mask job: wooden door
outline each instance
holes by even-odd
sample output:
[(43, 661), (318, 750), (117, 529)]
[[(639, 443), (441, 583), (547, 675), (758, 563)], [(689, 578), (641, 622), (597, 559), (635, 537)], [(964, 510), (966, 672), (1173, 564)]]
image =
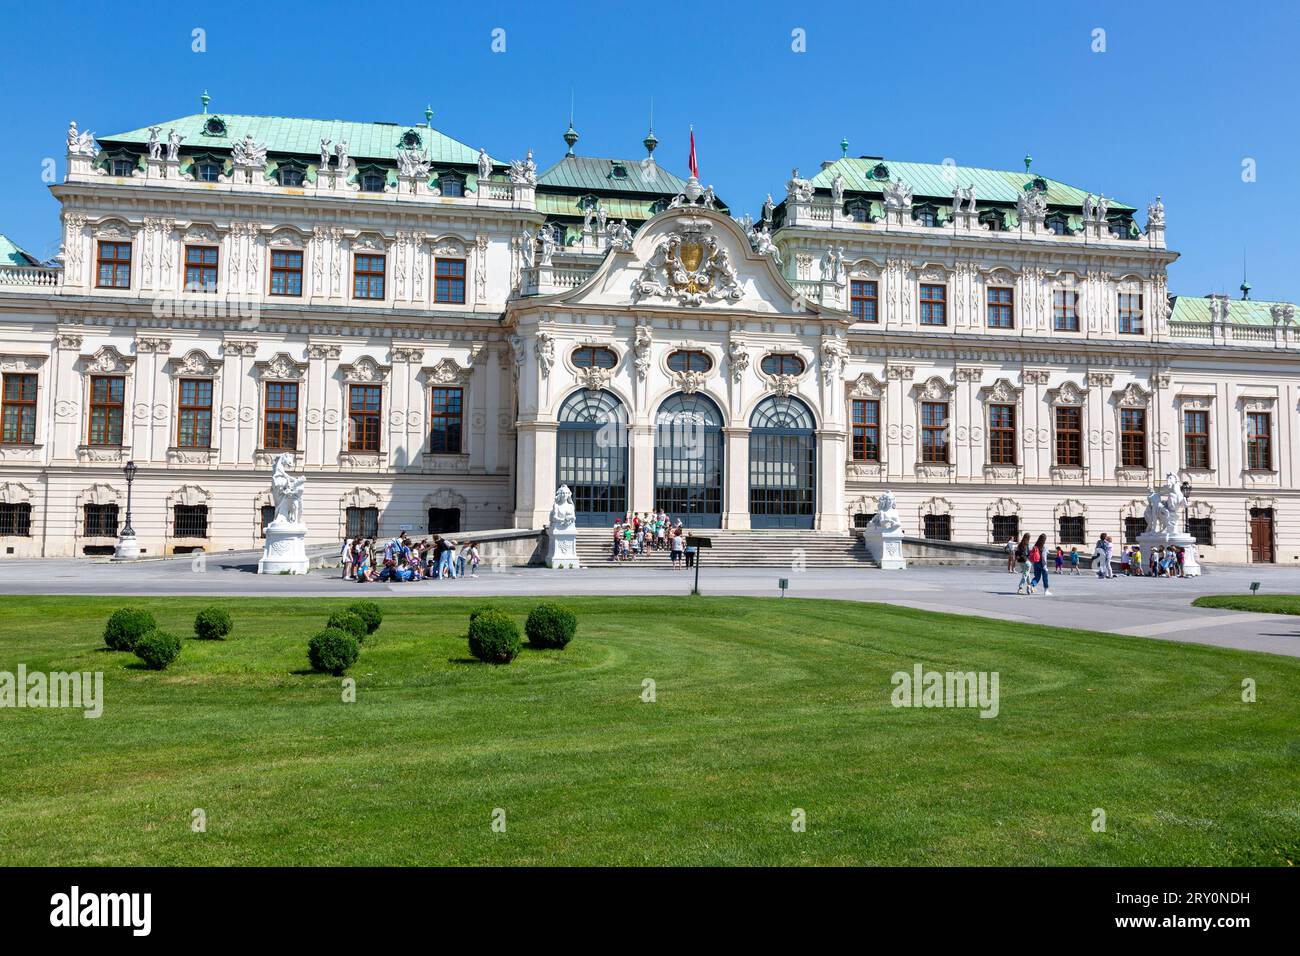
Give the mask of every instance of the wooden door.
[(1251, 562), (1256, 563), (1271, 563), (1275, 562), (1274, 545), (1274, 521), (1272, 509), (1251, 508), (1250, 513), (1250, 544)]

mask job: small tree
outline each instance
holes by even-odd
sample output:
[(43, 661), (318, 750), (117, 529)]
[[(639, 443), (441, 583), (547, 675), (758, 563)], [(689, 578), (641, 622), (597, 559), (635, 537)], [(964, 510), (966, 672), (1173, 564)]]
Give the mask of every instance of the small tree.
[(117, 610), (110, 617), (105, 627), (104, 638), (106, 645), (111, 649), (118, 651), (132, 651), (137, 640), (149, 632), (156, 629), (156, 622), (150, 613), (141, 609), (127, 607)]
[(513, 619), (501, 611), (493, 609), (479, 611), (470, 621), (468, 639), (470, 652), (478, 659), (488, 663), (505, 664), (513, 660), (522, 648), (519, 630)]
[(530, 612), (525, 625), (525, 632), (532, 647), (562, 649), (574, 638), (577, 624), (576, 616), (569, 608), (553, 603), (544, 603), (536, 607)]
[(134, 652), (147, 667), (154, 670), (162, 670), (169, 666), (181, 653), (181, 641), (177, 636), (158, 630), (153, 630), (142, 636), (135, 642)]
[(355, 663), (359, 655), (359, 645), (352, 633), (336, 628), (327, 628), (310, 639), (308, 647), (308, 655), (312, 668), (317, 671), (339, 676)]
[(194, 631), (197, 638), (208, 640), (217, 640), (224, 639), (233, 630), (233, 622), (230, 614), (223, 608), (216, 606), (211, 606), (201, 610), (197, 615), (194, 624)]

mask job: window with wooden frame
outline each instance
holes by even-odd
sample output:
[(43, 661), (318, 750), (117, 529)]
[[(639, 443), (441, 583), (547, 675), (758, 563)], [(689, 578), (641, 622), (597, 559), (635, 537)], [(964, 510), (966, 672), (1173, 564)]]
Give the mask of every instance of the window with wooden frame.
[(763, 357), (760, 364), (761, 370), (768, 375), (801, 375), (805, 369), (805, 365), (802, 359), (796, 355), (784, 353), (772, 353)]
[(216, 246), (185, 246), (185, 287), (186, 291), (212, 293), (217, 292), (219, 252)]
[(989, 462), (995, 465), (1016, 465), (1015, 416), (1015, 406), (1007, 404), (994, 404), (989, 406), (988, 416), (989, 424)]
[(272, 249), (270, 256), (270, 275), (269, 294), (273, 296), (301, 297), (303, 288), (303, 251), (297, 250)]
[(377, 385), (354, 385), (349, 385), (349, 422), (348, 447), (350, 451), (378, 452), (380, 448), (380, 419), (382, 408), (382, 387)]
[(465, 278), (466, 261), (462, 259), (438, 257), (435, 262), (435, 303), (464, 304), (466, 300)]
[(1210, 459), (1209, 412), (1202, 410), (1186, 410), (1183, 415), (1184, 429), (1184, 467), (1194, 469), (1210, 469)]
[(270, 450), (297, 450), (298, 435), (299, 384), (291, 382), (267, 382), (265, 388), (263, 435), (263, 448)]
[(1147, 467), (1147, 443), (1146, 410), (1135, 408), (1120, 408), (1120, 429), (1121, 463), (1122, 467), (1141, 468)]
[(459, 454), (462, 449), (463, 415), (463, 389), (456, 387), (437, 387), (432, 389), (430, 417), (430, 452), (440, 454)]
[(994, 286), (986, 288), (986, 318), (988, 328), (1010, 329), (1014, 328), (1014, 290), (1009, 287)]
[(1078, 310), (1078, 294), (1075, 290), (1055, 289), (1053, 293), (1053, 327), (1055, 331), (1065, 331), (1076, 332), (1080, 330)]
[(1055, 410), (1055, 462), (1057, 466), (1078, 467), (1082, 465), (1082, 408), (1078, 406), (1057, 406)]
[(710, 356), (705, 352), (697, 350), (676, 350), (669, 355), (667, 359), (668, 368), (675, 372), (690, 372), (705, 373), (710, 371), (713, 367), (713, 362)]
[(1143, 293), (1118, 293), (1118, 331), (1122, 334), (1142, 334), (1144, 329)]
[(89, 420), (87, 444), (94, 446), (122, 446), (123, 436), (125, 379), (121, 376), (92, 376), (90, 382)]
[(852, 457), (854, 461), (873, 462), (881, 462), (880, 431), (880, 401), (870, 399), (854, 399), (851, 406), (852, 442)]
[(37, 375), (33, 373), (3, 373), (2, 441), (7, 444), (35, 444), (36, 436)]
[(129, 289), (131, 284), (132, 243), (128, 242), (100, 241), (97, 245), (97, 288)]
[(359, 253), (354, 256), (354, 288), (353, 297), (357, 299), (367, 299), (382, 300), (385, 296), (386, 255), (364, 254)]
[(948, 425), (949, 405), (945, 402), (924, 402), (921, 407), (922, 415), (922, 433), (921, 462), (926, 463), (949, 464)]
[(875, 323), (879, 322), (878, 313), (878, 283), (873, 280), (850, 280), (850, 312), (856, 322)]
[(936, 284), (920, 284), (920, 324), (930, 326), (946, 326), (946, 285)]
[(613, 351), (607, 348), (592, 346), (583, 346), (574, 350), (571, 359), (575, 368), (587, 368), (591, 367), (605, 369), (612, 369), (617, 363), (617, 356)]
[(1271, 441), (1271, 412), (1248, 412), (1247, 417), (1247, 467), (1251, 470), (1272, 471)]
[(205, 379), (182, 379), (178, 385), (178, 419), (177, 446), (183, 448), (211, 448), (213, 381)]

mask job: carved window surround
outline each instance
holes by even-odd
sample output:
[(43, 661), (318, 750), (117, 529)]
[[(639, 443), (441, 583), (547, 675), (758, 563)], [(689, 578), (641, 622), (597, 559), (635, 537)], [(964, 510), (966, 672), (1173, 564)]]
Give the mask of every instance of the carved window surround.
[[(211, 467), (218, 464), (218, 449), (214, 447), (205, 449), (171, 446), (166, 451), (167, 461), (170, 465)], [(216, 432), (216, 425), (214, 421), (213, 430), (214, 439)]]
[[(77, 446), (75, 453), (79, 464), (123, 464), (131, 458), (131, 447), (127, 445), (118, 446), (90, 445), (83, 444)], [(127, 424), (124, 420), (124, 437), (126, 437)]]

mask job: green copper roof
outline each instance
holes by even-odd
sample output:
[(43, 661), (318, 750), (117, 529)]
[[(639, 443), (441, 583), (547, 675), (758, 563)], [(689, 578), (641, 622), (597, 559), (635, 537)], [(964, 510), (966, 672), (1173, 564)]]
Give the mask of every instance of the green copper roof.
[[(538, 178), (539, 186), (585, 190), (599, 194), (611, 192), (646, 193), (672, 197), (683, 191), (686, 182), (649, 159), (626, 160), (580, 156), (566, 156), (542, 173)], [(620, 166), (626, 175), (620, 176), (614, 172)]]
[[(1243, 325), (1272, 327), (1274, 323), (1271, 313), (1272, 306), (1289, 304), (1256, 300), (1228, 299), (1228, 318), (1233, 325)], [(1174, 322), (1209, 324), (1211, 320), (1210, 307), (1211, 300), (1207, 297), (1174, 296), (1170, 320)], [(1296, 307), (1297, 315), (1300, 315), (1300, 307)]]
[[(964, 166), (904, 162), (876, 158), (846, 157), (836, 161), (818, 173), (812, 180), (813, 187), (829, 190), (836, 173), (843, 175), (846, 192), (881, 193), (886, 181), (874, 178), (871, 171), (882, 162), (887, 169), (889, 181), (903, 180), (912, 188), (916, 196), (951, 200), (954, 188), (974, 185), (977, 202), (1015, 203), (1027, 183), (1036, 178), (1042, 178), (1047, 187), (1046, 201), (1051, 205), (1081, 207), (1087, 191), (1032, 173), (1021, 171), (1003, 171)], [(1109, 208), (1120, 211), (1131, 211), (1135, 208), (1111, 199)]]
[(0, 234), (0, 268), (31, 267), (40, 265), (39, 260), (2, 234)]
[[(620, 219), (643, 220), (651, 218), (654, 214), (651, 205), (660, 200), (621, 196), (609, 197), (601, 196), (600, 204), (610, 219), (616, 221)], [(579, 205), (580, 195), (540, 192), (536, 193), (536, 209), (548, 217), (568, 217), (583, 218), (584, 209)]]
[[(354, 159), (396, 160), (404, 134), (411, 130), (419, 137), (418, 151), (426, 153), (434, 164), (475, 166), (479, 151), (426, 126), (291, 118), (214, 113), (196, 114), (154, 124), (160, 127), (160, 136), (165, 143), (170, 130), (175, 129), (183, 138), (182, 151), (191, 152), (213, 149), (229, 149), (234, 142), (250, 134), (256, 143), (265, 145), (269, 153), (293, 154), (319, 157), (321, 139), (329, 138), (331, 153), (340, 141), (347, 141), (349, 155)], [(149, 139), (149, 127), (97, 138), (101, 144), (146, 144)], [(213, 134), (207, 127), (214, 118), (224, 123), (224, 133)]]

